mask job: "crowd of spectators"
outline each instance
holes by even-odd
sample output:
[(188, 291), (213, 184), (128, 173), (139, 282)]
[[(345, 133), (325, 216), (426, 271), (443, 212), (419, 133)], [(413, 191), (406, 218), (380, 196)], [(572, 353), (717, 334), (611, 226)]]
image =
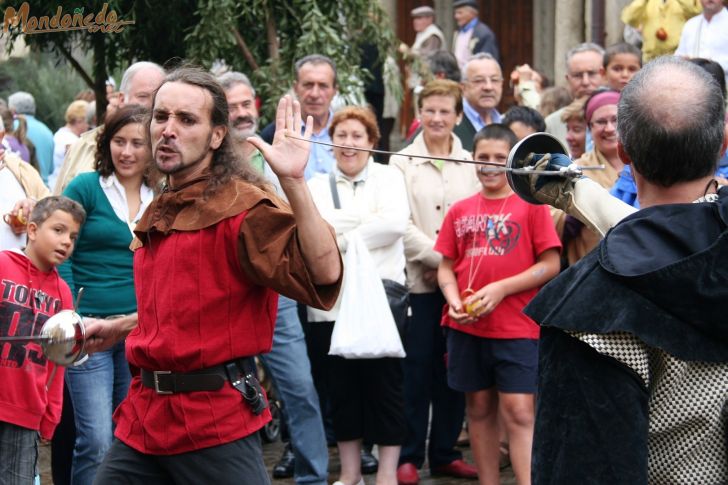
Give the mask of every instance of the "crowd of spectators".
[[(524, 203), (511, 190), (502, 169), (513, 145), (528, 136), (545, 131), (561, 142), (574, 165), (591, 168), (583, 174), (631, 206), (639, 207), (637, 184), (619, 136), (621, 93), (647, 62), (670, 55), (686, 58), (712, 76), (725, 104), (728, 61), (728, 11), (719, 0), (632, 0), (621, 13), (621, 20), (641, 33), (641, 47), (623, 41), (605, 47), (587, 41), (571, 47), (565, 56), (566, 81), (553, 87), (544, 73), (520, 60), (513, 72), (503, 75), (503, 56), (493, 31), (482, 20), (475, 0), (457, 0), (452, 5), (457, 29), (450, 44), (437, 26), (435, 9), (424, 5), (411, 11), (416, 36), (412, 45), (400, 47), (415, 118), (402, 149), (388, 157), (372, 158), (385, 127), (368, 106), (333, 107), (342, 74), (330, 58), (316, 53), (298, 59), (291, 91), (302, 116), (302, 132), (312, 140), (303, 176), (315, 207), (332, 229), (342, 256), (354, 238), (361, 238), (380, 278), (407, 286), (409, 309), (405, 324), (398, 328), (405, 357), (346, 358), (328, 353), (343, 301), (324, 311), (280, 295), (271, 352), (259, 357), (282, 404), (285, 451), (272, 473), (275, 478), (293, 477), (297, 483), (328, 483), (328, 446), (338, 446), (341, 468), (336, 485), (363, 485), (363, 474), (375, 472), (377, 485), (416, 485), (426, 463), (431, 473), (496, 483), (500, 467), (511, 463), (518, 483), (529, 484), (538, 374), (538, 326), (521, 312), (543, 284), (593, 251), (604, 236), (562, 211)], [(187, 113), (161, 114), (155, 107), (157, 92), (169, 74), (152, 62), (136, 62), (126, 70), (117, 93), (111, 84), (105, 118), (96, 124), (94, 102), (82, 93), (67, 105), (64, 124), (54, 132), (38, 119), (32, 93), (14, 92), (0, 108), (0, 210), (7, 224), (0, 224), (0, 249), (14, 251), (36, 242), (36, 235), (55, 215), (38, 216), (27, 225), (11, 223), (53, 192), (77, 202), (78, 206), (52, 202), (83, 223), (58, 261), (58, 273), (74, 295), (86, 288), (77, 311), (88, 319), (104, 319), (133, 328), (138, 317), (134, 267), (135, 227), (155, 197), (170, 190), (156, 167), (149, 122), (168, 115), (186, 124)], [(122, 341), (57, 376), (65, 382), (40, 398), (48, 407), (40, 438), (52, 440), (54, 483), (91, 484), (114, 439), (113, 412), (125, 398), (134, 379)], [(252, 181), (284, 200), (290, 180), (280, 178), (251, 136), (276, 144), (282, 119), (260, 128), (258, 108), (261, 103), (250, 80), (243, 73), (227, 72), (216, 78), (228, 104), (231, 149)], [(728, 183), (728, 159), (724, 150), (715, 166), (715, 184)], [(0, 343), (2, 375), (14, 365), (5, 355), (18, 344)], [(457, 443), (470, 440), (474, 464), (466, 463)], [(0, 318), (12, 314), (6, 290)], [(504, 90), (512, 89), (513, 106), (504, 106)], [(0, 443), (0, 463), (14, 453)], [(0, 389), (0, 402), (12, 401), (12, 394)], [(12, 334), (9, 323), (2, 321), (3, 338)], [(12, 420), (0, 415), (0, 433)], [(8, 373), (7, 389), (20, 377)], [(45, 319), (55, 312), (35, 309)], [(54, 264), (40, 271), (55, 274)]]

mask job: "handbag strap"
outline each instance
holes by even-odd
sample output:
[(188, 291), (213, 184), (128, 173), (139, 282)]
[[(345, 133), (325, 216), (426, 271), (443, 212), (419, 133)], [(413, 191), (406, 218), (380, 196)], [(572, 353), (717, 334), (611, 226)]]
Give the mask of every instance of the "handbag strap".
[(335, 175), (332, 170), (329, 174), (329, 180), (332, 198), (333, 200), (334, 206), (336, 209), (340, 209), (341, 205), (337, 188)]

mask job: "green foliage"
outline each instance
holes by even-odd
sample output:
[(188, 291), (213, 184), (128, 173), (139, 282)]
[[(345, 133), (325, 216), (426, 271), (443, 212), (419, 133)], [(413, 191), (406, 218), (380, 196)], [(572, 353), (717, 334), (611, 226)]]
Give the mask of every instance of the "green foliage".
[[(25, 36), (25, 40), (35, 51), (50, 51), (74, 66), (96, 92), (97, 98), (103, 95), (104, 83), (109, 73), (123, 69), (135, 60), (148, 60), (169, 65), (185, 59), (210, 67), (217, 61), (224, 60), (227, 65), (250, 75), (264, 103), (263, 119), (270, 119), (278, 98), (290, 88), (293, 82), (295, 61), (308, 54), (319, 53), (331, 57), (337, 65), (340, 92), (347, 102), (360, 102), (364, 83), (371, 77), (368, 70), (360, 66), (362, 45), (375, 44), (382, 59), (394, 50), (395, 38), (385, 13), (377, 0), (180, 0), (172, 2), (145, 0), (68, 0), (63, 4), (64, 14), (81, 8), (86, 13), (98, 13), (106, 2), (109, 10), (114, 10), (120, 19), (136, 21), (120, 33), (93, 33), (83, 30)], [(31, 16), (54, 15), (59, 3), (43, 0), (28, 0)], [(83, 66), (70, 59), (70, 52), (88, 52), (91, 63)], [(3, 7), (14, 6), (17, 10), (24, 0), (5, 0)], [(237, 32), (250, 53), (247, 60), (236, 38)], [(17, 29), (11, 35), (11, 40), (21, 34)]]
[[(88, 88), (95, 89), (97, 100), (105, 96), (105, 81), (111, 73), (118, 72), (137, 60), (149, 60), (163, 64), (170, 58), (181, 58), (185, 56), (184, 34), (197, 21), (191, 14), (197, 6), (197, 0), (181, 0), (173, 2), (153, 2), (149, 0), (73, 0), (64, 2), (62, 13), (71, 14), (77, 11), (87, 15), (92, 13), (96, 15), (108, 4), (106, 12), (114, 11), (120, 20), (135, 21), (135, 25), (127, 25), (122, 32), (114, 33), (92, 32), (81, 30), (25, 35), (17, 28), (12, 30), (8, 38), (12, 40), (22, 35), (26, 43), (36, 52), (50, 52), (72, 66), (86, 82)], [(54, 16), (60, 3), (44, 0), (10, 0), (4, 2), (3, 9), (11, 6), (18, 10), (25, 1), (29, 3), (29, 17)], [(86, 52), (91, 62), (84, 64), (76, 59), (76, 52)], [(97, 115), (101, 116), (104, 106), (97, 102)]]
[[(340, 93), (348, 103), (361, 103), (364, 83), (372, 75), (360, 66), (362, 46), (366, 43), (375, 43), (382, 58), (393, 50), (395, 36), (378, 1), (366, 0), (294, 0), (283, 2), (272, 0), (230, 0), (210, 1), (200, 0), (196, 15), (200, 20), (187, 37), (189, 57), (209, 67), (215, 59), (222, 59), (230, 66), (249, 75), (263, 101), (263, 119), (271, 119), (278, 98), (290, 88), (294, 80), (294, 65), (296, 60), (313, 53), (324, 54), (333, 59), (337, 66)], [(234, 29), (239, 32), (258, 66), (255, 70), (242, 54), (233, 34)], [(277, 50), (269, 45), (269, 38), (277, 39)]]
[(128, 11), (122, 9), (124, 19), (133, 20), (137, 22), (113, 39), (120, 53), (122, 65), (127, 66), (137, 60), (142, 60), (155, 62), (163, 66), (173, 64), (186, 57), (187, 46), (185, 42), (185, 35), (199, 22), (194, 14), (199, 0), (154, 1), (150, 0), (123, 0), (123, 4)]
[[(78, 74), (72, 69), (59, 69), (58, 65), (61, 60), (48, 53), (33, 53), (25, 58), (13, 58), (0, 64), (0, 97), (7, 100), (8, 95), (16, 91), (27, 91), (34, 96), (36, 104), (36, 117), (43, 122), (53, 131), (65, 124), (64, 117), (65, 111), (68, 105), (80, 91), (88, 88)], [(88, 64), (87, 59), (83, 62)]]

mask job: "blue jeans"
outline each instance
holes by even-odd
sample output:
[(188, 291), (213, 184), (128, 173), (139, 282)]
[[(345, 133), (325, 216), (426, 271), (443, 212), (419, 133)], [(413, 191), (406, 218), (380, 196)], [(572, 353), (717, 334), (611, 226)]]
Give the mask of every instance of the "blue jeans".
[(72, 462), (72, 485), (91, 485), (97, 469), (111, 445), (113, 437), (112, 413), (126, 396), (130, 385), (131, 377), (125, 354), (125, 343), (122, 341), (107, 351), (95, 353), (81, 366), (67, 368), (66, 373), (67, 384), (73, 405), (76, 429), (76, 438)]
[(0, 483), (7, 485), (28, 485), (33, 483), (38, 459), (38, 431), (18, 426), (5, 422), (0, 422)]
[(294, 474), (296, 483), (301, 484), (307, 483), (326, 484), (328, 475), (328, 453), (317, 393), (314, 386), (303, 331), (297, 312), (297, 302), (280, 295), (271, 353), (260, 356), (271, 375), (277, 393), (284, 405), (285, 411), (284, 415), (289, 429), (292, 448), (296, 457)]

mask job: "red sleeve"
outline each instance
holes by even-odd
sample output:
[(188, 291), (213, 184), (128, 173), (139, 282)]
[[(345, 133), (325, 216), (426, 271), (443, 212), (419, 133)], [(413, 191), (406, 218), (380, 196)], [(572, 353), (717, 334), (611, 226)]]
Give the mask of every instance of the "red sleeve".
[(458, 251), (455, 234), (454, 221), (456, 217), (454, 213), (457, 205), (454, 205), (446, 214), (440, 229), (434, 248), (434, 250), (440, 253), (445, 257), (454, 260), (458, 259)]
[(555, 248), (561, 252), (562, 246), (561, 242), (555, 229), (553, 220), (550, 213), (548, 205), (530, 205), (530, 211), (531, 225), (533, 237), (532, 245), (534, 253), (534, 257), (537, 257), (548, 249)]
[(46, 411), (40, 422), (39, 429), (39, 433), (42, 438), (49, 440), (52, 438), (56, 427), (60, 421), (63, 397), (63, 385), (65, 368), (48, 361), (47, 370), (47, 374), (49, 381), (45, 382), (48, 388), (47, 395), (47, 404)]

